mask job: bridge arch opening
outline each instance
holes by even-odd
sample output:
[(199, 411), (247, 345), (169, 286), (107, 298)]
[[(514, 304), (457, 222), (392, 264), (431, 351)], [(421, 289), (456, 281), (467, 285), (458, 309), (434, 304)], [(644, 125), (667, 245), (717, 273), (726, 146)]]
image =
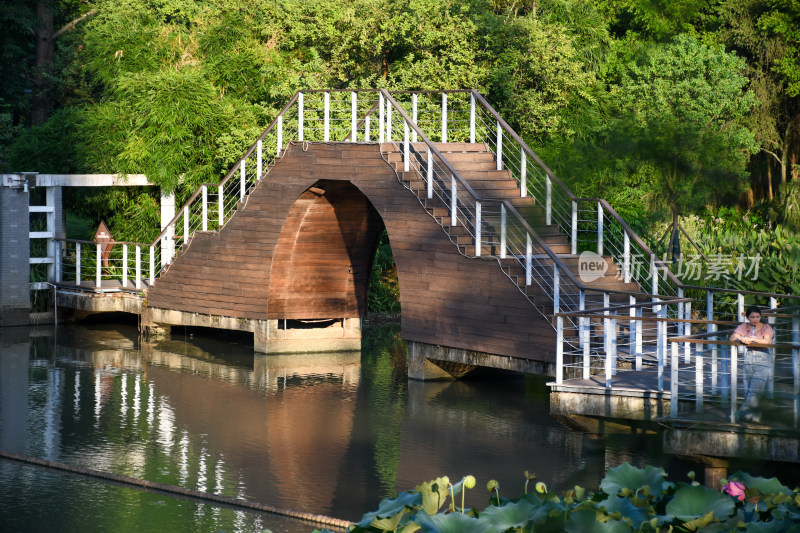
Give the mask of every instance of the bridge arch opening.
[(299, 329), (330, 328), (349, 319), (358, 319), (366, 317), (371, 273), (384, 229), (383, 221), (375, 208), (366, 196), (349, 181), (319, 180), (299, 195), (290, 209), (280, 232), (272, 260), (268, 301), (268, 317), (278, 320), (278, 328)]

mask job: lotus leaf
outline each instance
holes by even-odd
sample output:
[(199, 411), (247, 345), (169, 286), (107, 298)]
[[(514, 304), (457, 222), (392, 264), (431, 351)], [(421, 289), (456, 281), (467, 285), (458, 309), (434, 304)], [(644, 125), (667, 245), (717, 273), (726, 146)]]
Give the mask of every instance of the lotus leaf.
[(522, 499), (515, 503), (509, 503), (500, 507), (496, 506), (490, 506), (480, 514), (480, 519), (491, 525), (493, 530), (498, 531), (504, 531), (509, 528), (519, 527), (531, 522), (536, 525), (545, 521), (553, 507), (546, 502), (539, 501), (538, 505), (526, 499)]
[(757, 489), (760, 494), (782, 493), (789, 495), (793, 493), (790, 489), (779, 482), (778, 479), (774, 478), (755, 477), (743, 472), (738, 472), (729, 478), (741, 481), (748, 489)]
[(633, 505), (629, 499), (611, 495), (607, 499), (596, 504), (596, 508), (605, 508), (606, 512), (610, 514), (616, 512), (620, 513), (622, 517), (630, 519), (634, 529), (639, 530), (642, 523), (651, 520), (645, 509), (641, 509)]
[(634, 493), (646, 485), (650, 487), (651, 493), (654, 497), (658, 497), (669, 488), (673, 485), (665, 480), (666, 473), (662, 468), (658, 468), (648, 465), (644, 470), (633, 466), (626, 462), (617, 467), (609, 469), (606, 476), (602, 481), (600, 487), (604, 492), (610, 495), (616, 495), (625, 488)]
[(434, 480), (421, 484), (415, 488), (422, 496), (422, 508), (426, 511), (428, 515), (435, 515), (446, 500), (449, 494), (448, 486), (449, 482), (449, 478), (444, 476)]
[(490, 533), (496, 531), (486, 522), (482, 520), (470, 517), (464, 514), (460, 513), (438, 514), (431, 516), (423, 510), (420, 510), (415, 517), (415, 521), (420, 527), (423, 533)]
[(715, 490), (700, 486), (694, 486), (682, 485), (675, 493), (674, 497), (666, 506), (666, 512), (685, 522), (689, 522), (704, 517), (709, 513), (713, 513), (712, 519), (725, 520), (733, 514), (735, 509), (735, 504), (732, 498)]
[(630, 533), (632, 530), (630, 525), (623, 521), (610, 519), (604, 522), (597, 521), (597, 513), (593, 510), (580, 510), (569, 513), (564, 529), (567, 533)]
[(369, 527), (375, 519), (391, 518), (405, 510), (406, 506), (410, 507), (422, 504), (422, 496), (419, 492), (413, 491), (406, 491), (401, 493), (395, 499), (386, 498), (381, 501), (377, 511), (364, 514), (361, 521), (357, 525), (364, 528)]

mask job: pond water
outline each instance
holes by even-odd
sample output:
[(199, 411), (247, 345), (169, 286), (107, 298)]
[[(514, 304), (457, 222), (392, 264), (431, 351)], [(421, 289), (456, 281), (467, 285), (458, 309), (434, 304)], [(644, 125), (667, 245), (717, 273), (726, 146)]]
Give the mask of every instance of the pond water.
[[(523, 493), (523, 470), (532, 471), (553, 490), (565, 490), (577, 484), (595, 490), (607, 469), (626, 461), (636, 465), (657, 464), (666, 467), (671, 479), (681, 479), (694, 465), (664, 457), (658, 433), (638, 432), (595, 439), (567, 429), (551, 417), (545, 377), (487, 376), (454, 382), (408, 382), (404, 346), (396, 326), (367, 327), (362, 352), (280, 356), (253, 355), (251, 337), (211, 330), (176, 332), (167, 340), (148, 342), (140, 339), (135, 325), (105, 324), (0, 329), (0, 449), (44, 459), (255, 501), (272, 506), (354, 520), (377, 507), (380, 499), (443, 474), (455, 480), (472, 473), (478, 480), (478, 489), (468, 492), (468, 504), (484, 508), (488, 493), (482, 488), (489, 479), (498, 479), (503, 496), (515, 497)], [(4, 531), (262, 531), (311, 532), (314, 524), (164, 495), (0, 459), (0, 528)]]

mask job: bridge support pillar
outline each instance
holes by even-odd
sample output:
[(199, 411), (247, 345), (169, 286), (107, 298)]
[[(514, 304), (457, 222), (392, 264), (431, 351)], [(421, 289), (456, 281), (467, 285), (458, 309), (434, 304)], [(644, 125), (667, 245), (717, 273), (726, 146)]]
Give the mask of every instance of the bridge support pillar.
[(309, 321), (274, 319), (259, 321), (259, 326), (254, 329), (254, 349), (256, 353), (276, 354), (326, 352), (345, 352), (361, 350), (361, 323), (360, 318), (342, 318), (337, 319), (314, 321)]
[(436, 345), (415, 341), (408, 341), (408, 375), (409, 379), (430, 380), (460, 378), (478, 367), (498, 369), (525, 373), (547, 375), (554, 376), (555, 369), (554, 364), (530, 359), (517, 358), (451, 347)]
[(2, 175), (2, 183), (0, 183), (0, 326), (15, 326), (30, 324), (30, 307), (29, 200), (29, 194), (23, 180), (16, 175)]

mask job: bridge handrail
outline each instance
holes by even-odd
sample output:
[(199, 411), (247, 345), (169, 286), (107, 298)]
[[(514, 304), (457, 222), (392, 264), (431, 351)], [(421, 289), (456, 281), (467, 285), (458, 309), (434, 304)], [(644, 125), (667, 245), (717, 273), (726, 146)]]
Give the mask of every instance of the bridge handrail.
[[(382, 89), (385, 98), (401, 116), (408, 127), (414, 130), (433, 155), (437, 157), (464, 189), (468, 191), (476, 202), (480, 202), (481, 198), (430, 140), (424, 132), (409, 116), (405, 110), (391, 95), (388, 91)], [(578, 280), (572, 272), (550, 248), (544, 242), (538, 234), (518, 212), (510, 202), (506, 200), (501, 202), (507, 210), (547, 254), (561, 272), (580, 290), (587, 290), (586, 286)], [(404, 143), (410, 142), (406, 137)]]

